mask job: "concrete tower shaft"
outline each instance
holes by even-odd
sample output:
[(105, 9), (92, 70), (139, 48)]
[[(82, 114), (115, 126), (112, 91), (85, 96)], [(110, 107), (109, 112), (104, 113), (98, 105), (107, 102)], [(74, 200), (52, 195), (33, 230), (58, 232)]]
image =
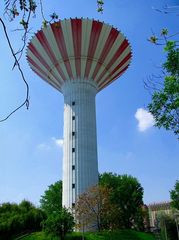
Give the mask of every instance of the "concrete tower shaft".
[(86, 191), (89, 187), (98, 184), (98, 174), (97, 151), (96, 124), (95, 98), (97, 91), (96, 87), (94, 82), (86, 81), (81, 81), (77, 80), (79, 81), (67, 82), (63, 85), (62, 91), (64, 96), (64, 146), (63, 169), (63, 205), (68, 208), (72, 208), (73, 207), (78, 196), (82, 193)]

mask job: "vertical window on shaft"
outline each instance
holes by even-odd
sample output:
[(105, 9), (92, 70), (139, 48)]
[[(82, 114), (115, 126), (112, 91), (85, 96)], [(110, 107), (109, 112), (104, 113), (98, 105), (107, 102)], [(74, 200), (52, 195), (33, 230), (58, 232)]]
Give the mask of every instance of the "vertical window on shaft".
[(72, 186), (73, 190), (75, 188), (75, 184), (73, 182)]
[(75, 170), (75, 165), (72, 165), (72, 170)]
[(72, 116), (72, 120), (75, 120), (75, 116)]
[(72, 106), (76, 105), (75, 104), (75, 101), (72, 101)]
[(73, 136), (75, 136), (75, 132), (73, 130), (72, 135)]
[(75, 148), (72, 148), (72, 152), (75, 152)]

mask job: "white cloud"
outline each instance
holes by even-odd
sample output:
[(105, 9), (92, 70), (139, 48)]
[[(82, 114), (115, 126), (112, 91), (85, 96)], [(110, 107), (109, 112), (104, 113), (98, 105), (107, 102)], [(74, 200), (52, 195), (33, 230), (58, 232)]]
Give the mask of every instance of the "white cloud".
[(63, 146), (63, 139), (59, 138), (60, 139), (53, 137), (51, 138), (52, 140), (55, 144), (56, 145), (60, 147), (61, 149)]
[(135, 118), (138, 120), (138, 127), (139, 131), (143, 132), (145, 131), (154, 125), (155, 122), (152, 114), (144, 109), (142, 108), (138, 108), (135, 114)]
[(49, 141), (42, 143), (38, 144), (37, 147), (38, 150), (44, 150), (48, 151), (54, 149), (54, 147), (62, 148), (63, 146), (63, 139), (52, 137), (51, 137)]
[(45, 143), (41, 143), (37, 145), (37, 149), (40, 150), (50, 150), (51, 148), (51, 146), (49, 144)]

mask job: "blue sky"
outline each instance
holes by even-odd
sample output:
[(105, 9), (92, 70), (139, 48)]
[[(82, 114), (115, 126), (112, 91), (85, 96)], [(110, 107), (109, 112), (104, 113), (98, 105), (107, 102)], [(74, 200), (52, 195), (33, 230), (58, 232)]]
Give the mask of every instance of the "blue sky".
[[(96, 12), (96, 0), (78, 0), (58, 1), (54, 0), (50, 2), (46, 0), (44, 6), (44, 11), (47, 16), (55, 11), (61, 19), (72, 17), (86, 17), (98, 19), (114, 26), (121, 30), (131, 43), (133, 54), (132, 64), (122, 77), (99, 93), (96, 98), (97, 119), (99, 173), (106, 171), (121, 174), (129, 174), (136, 177), (144, 188), (144, 203), (149, 203), (169, 200), (169, 193), (179, 176), (179, 146), (176, 137), (170, 132), (152, 127), (151, 116), (147, 115), (144, 110), (150, 100), (150, 95), (144, 88), (143, 80), (153, 73), (159, 73), (159, 66), (164, 60), (165, 54), (161, 47), (151, 45), (147, 40), (152, 31), (159, 33), (162, 28), (168, 28), (172, 34), (178, 31), (179, 23), (175, 14), (165, 15), (153, 10), (153, 6), (160, 9), (167, 4), (172, 5), (179, 3), (179, 1), (132, 0), (106, 0), (103, 15)], [(21, 61), (23, 69), (30, 87), (30, 110), (21, 109), (7, 121), (0, 124), (0, 202), (18, 202), (25, 198), (39, 205), (40, 197), (49, 185), (60, 179), (62, 175), (62, 163), (63, 115), (63, 96), (33, 73), (30, 69), (24, 56)], [(0, 50), (1, 54), (0, 63), (1, 74), (0, 87), (0, 117), (4, 116), (20, 103), (25, 97), (25, 87), (17, 70), (12, 71), (13, 60), (2, 31), (2, 26), (0, 26)], [(9, 24), (10, 36), (14, 45), (17, 49), (21, 45), (19, 32), (12, 32), (19, 25), (16, 21)], [(37, 31), (41, 26), (41, 20), (37, 14), (32, 23), (32, 33)], [(0, 6), (0, 14), (2, 15), (3, 6), (1, 1)]]

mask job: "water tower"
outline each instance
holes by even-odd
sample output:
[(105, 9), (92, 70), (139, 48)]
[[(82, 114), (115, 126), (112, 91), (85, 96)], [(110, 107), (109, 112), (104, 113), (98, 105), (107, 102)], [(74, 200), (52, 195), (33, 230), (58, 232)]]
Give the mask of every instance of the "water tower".
[[(28, 45), (27, 54), (27, 59), (31, 68), (34, 72), (64, 95), (64, 129), (63, 164), (63, 206), (72, 209), (78, 196), (92, 186), (98, 183), (97, 139), (96, 134), (96, 121), (95, 98), (96, 94), (108, 85), (121, 76), (128, 67), (131, 59), (131, 49), (129, 43), (122, 33), (115, 28), (107, 24), (95, 20), (74, 18), (76, 19), (67, 19), (51, 24), (37, 32)], [(109, 108), (106, 114), (110, 114)]]

